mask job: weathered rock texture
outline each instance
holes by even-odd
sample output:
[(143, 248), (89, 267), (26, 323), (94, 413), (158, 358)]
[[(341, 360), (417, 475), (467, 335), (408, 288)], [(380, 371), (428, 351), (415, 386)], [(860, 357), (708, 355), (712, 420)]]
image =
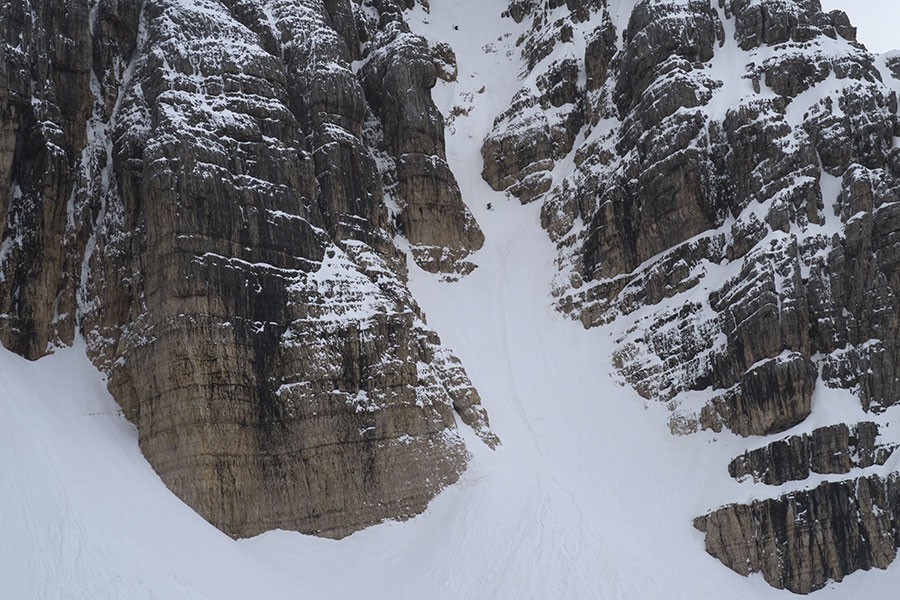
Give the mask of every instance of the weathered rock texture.
[[(616, 322), (615, 368), (642, 396), (669, 404), (673, 432), (727, 429), (743, 437), (775, 435), (803, 422), (813, 409), (815, 393), (824, 385), (856, 395), (866, 411), (878, 412), (900, 401), (900, 261), (900, 151), (896, 150), (898, 60), (877, 60), (856, 42), (855, 31), (844, 12), (824, 13), (816, 0), (641, 0), (631, 3), (513, 0), (508, 16), (532, 25), (522, 39), (523, 84), (483, 142), (484, 179), (496, 189), (542, 205), (542, 223), (558, 247), (560, 272), (554, 287), (557, 308), (590, 327)], [(777, 443), (745, 467), (760, 478), (774, 481), (799, 477), (815, 465), (828, 473), (865, 467), (860, 463), (822, 465), (817, 453), (820, 434)], [(809, 575), (781, 567), (805, 558), (753, 563), (771, 581), (794, 590), (812, 590), (833, 574), (885, 564), (884, 560), (835, 563), (856, 550), (851, 539), (833, 535), (823, 567)], [(796, 512), (797, 526), (783, 532), (786, 553), (804, 545), (799, 532), (816, 530), (811, 514)], [(761, 544), (751, 521), (741, 528), (719, 529), (725, 545)], [(830, 506), (842, 529), (860, 526), (853, 506), (845, 502)], [(779, 498), (764, 506), (783, 511), (787, 501)]]
[[(440, 488), (457, 479), (468, 457), (455, 425), (455, 412), (493, 445), (485, 413), (459, 361), (440, 344), (405, 287), (405, 258), (393, 243), (396, 217), (415, 248), (444, 249), (452, 259), (423, 261), (433, 270), (449, 269), (482, 243), (479, 229), (463, 204), (444, 157), (442, 120), (430, 98), (439, 53), (406, 30), (399, 7), (387, 0), (365, 8), (348, 0), (157, 0), (11, 1), (0, 6), (3, 58), (0, 68), (0, 342), (31, 359), (83, 335), (92, 361), (109, 376), (109, 389), (138, 429), (141, 449), (169, 487), (217, 527), (239, 537), (278, 527), (338, 537), (388, 517), (401, 518), (420, 512)], [(400, 215), (388, 210), (382, 181), (394, 180)], [(395, 163), (378, 166), (376, 136)], [(355, 60), (368, 61), (358, 77), (350, 68)]]
[(865, 468), (874, 465), (884, 465), (896, 448), (896, 444), (882, 444), (877, 442), (879, 427), (875, 422), (862, 422), (852, 426), (843, 423), (815, 429), (811, 433), (792, 436), (772, 442), (763, 447), (745, 452), (730, 463), (728, 469), (731, 476), (739, 480), (751, 477), (755, 481), (770, 485), (780, 485), (788, 481), (807, 479), (810, 473), (827, 474), (845, 474), (856, 468)]
[(399, 214), (400, 228), (411, 243), (413, 257), (420, 266), (432, 272), (468, 272), (474, 267), (462, 259), (472, 251), (482, 247), (484, 237), (462, 200), (458, 185), (447, 163), (444, 142), (444, 119), (431, 99), (430, 90), (435, 84), (439, 74), (449, 77), (447, 63), (452, 71), (455, 58), (446, 56), (447, 47), (430, 48), (425, 40), (410, 33), (400, 14), (388, 12), (382, 18), (382, 26), (386, 31), (378, 37), (379, 47), (369, 55), (361, 73), (361, 81), (370, 105), (383, 124), (380, 146), (393, 164), (393, 176), (388, 184), (402, 208)]
[(900, 480), (895, 474), (885, 479), (874, 475), (849, 481), (822, 484), (810, 490), (799, 491), (775, 498), (725, 506), (695, 520), (695, 526), (706, 533), (706, 550), (737, 572), (746, 575), (760, 571), (770, 585), (797, 593), (808, 593), (822, 588), (830, 580), (839, 582), (847, 575), (861, 569), (885, 568), (894, 560), (900, 541), (896, 533), (900, 524)]

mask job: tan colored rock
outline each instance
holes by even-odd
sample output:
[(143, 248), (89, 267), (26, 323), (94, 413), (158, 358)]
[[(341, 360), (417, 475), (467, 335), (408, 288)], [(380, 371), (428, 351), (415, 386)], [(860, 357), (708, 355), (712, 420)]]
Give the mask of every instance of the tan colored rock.
[(464, 258), (482, 247), (485, 238), (473, 216), (463, 202), (456, 179), (447, 163), (444, 136), (444, 120), (431, 98), (430, 92), (439, 76), (452, 77), (448, 65), (452, 62), (455, 70), (455, 57), (442, 46), (431, 48), (423, 38), (410, 33), (401, 16), (397, 14), (392, 26), (379, 36), (380, 47), (369, 56), (360, 74), (366, 97), (383, 124), (381, 145), (395, 167), (391, 175), (395, 183), (395, 196), (400, 205), (399, 225), (412, 247), (412, 256), (418, 265), (431, 272), (441, 272), (460, 275), (471, 271), (473, 265)]
[(695, 520), (695, 527), (704, 532), (708, 552), (741, 575), (760, 572), (770, 585), (804, 595), (822, 588), (830, 581), (841, 581), (847, 575), (859, 569), (885, 568), (895, 559), (897, 546), (893, 532), (897, 517), (898, 481), (895, 475), (885, 480), (875, 475), (854, 480), (822, 483), (817, 487), (747, 504), (727, 505)]
[(766, 360), (747, 371), (738, 386), (711, 400), (700, 412), (701, 427), (718, 430), (722, 425), (742, 436), (771, 434), (784, 431), (806, 419), (811, 410), (811, 399), (817, 376), (815, 368), (811, 361), (798, 353)]
[[(0, 109), (0, 174), (15, 194), (1, 198), (0, 302), (9, 325), (0, 329), (4, 344), (32, 358), (48, 352), (52, 343), (73, 341), (77, 324), (94, 363), (109, 376), (109, 389), (137, 429), (141, 449), (163, 481), (182, 499), (227, 534), (244, 537), (279, 527), (338, 538), (387, 518), (407, 518), (422, 511), (439, 490), (457, 480), (469, 457), (456, 426), (456, 413), (490, 445), (498, 443), (463, 368), (428, 327), (405, 286), (405, 257), (393, 243), (394, 231), (381, 188), (382, 175), (363, 135), (374, 114), (349, 63), (361, 54), (355, 8), (346, 0), (275, 3), (270, 15), (240, 0), (200, 8), (172, 0), (145, 2), (140, 13), (127, 3), (101, 2), (90, 17), (86, 3), (71, 11), (66, 30), (51, 36), (62, 6), (49, 2), (29, 4), (31, 19), (6, 17), (27, 7), (17, 2), (0, 9), (3, 40), (17, 39), (23, 22), (36, 23), (18, 64), (5, 63)], [(17, 68), (46, 62), (47, 44), (54, 50), (40, 104), (24, 94)], [(466, 224), (462, 201), (450, 192), (456, 213), (422, 210), (416, 229), (436, 235), (444, 230), (428, 219)], [(40, 106), (52, 128), (36, 130), (30, 106)], [(421, 186), (432, 187), (453, 177), (442, 170)], [(460, 248), (478, 237), (463, 229), (454, 238)], [(98, 83), (92, 97), (89, 86), (92, 69)]]
[(853, 468), (865, 468), (875, 464), (884, 465), (895, 449), (895, 445), (877, 443), (879, 426), (869, 420), (852, 426), (842, 423), (814, 429), (810, 434), (796, 435), (772, 442), (760, 448), (748, 451), (732, 460), (728, 467), (730, 475), (740, 481), (750, 476), (754, 481), (769, 485), (781, 485), (787, 481), (807, 479), (810, 472), (824, 474), (846, 474)]

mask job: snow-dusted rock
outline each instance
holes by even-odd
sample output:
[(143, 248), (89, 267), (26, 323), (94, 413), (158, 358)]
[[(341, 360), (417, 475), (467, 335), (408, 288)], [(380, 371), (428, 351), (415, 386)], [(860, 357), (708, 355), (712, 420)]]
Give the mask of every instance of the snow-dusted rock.
[(5, 2), (0, 8), (0, 46), (3, 50), (0, 64), (0, 238), (0, 338), (5, 346), (33, 359), (45, 352), (48, 346), (71, 341), (74, 331), (72, 318), (76, 310), (74, 272), (80, 268), (80, 256), (62, 250), (67, 224), (73, 217), (68, 208), (78, 182), (77, 166), (87, 139), (85, 123), (92, 110), (93, 97), (91, 91), (92, 43), (87, 2), (71, 6), (56, 2), (48, 3), (37, 12), (29, 2)]
[(842, 474), (850, 472), (854, 468), (865, 468), (875, 465), (884, 465), (895, 449), (896, 445), (879, 443), (877, 439), (880, 433), (878, 423), (866, 421), (849, 426), (843, 423), (818, 428), (807, 434), (796, 435), (772, 442), (760, 448), (749, 450), (729, 463), (729, 474), (740, 481), (748, 477), (768, 485), (780, 485), (786, 482), (806, 479), (811, 473), (828, 474)]
[(380, 122), (377, 147), (386, 157), (388, 188), (398, 205), (400, 229), (410, 242), (413, 260), (429, 272), (466, 273), (475, 267), (464, 258), (483, 245), (484, 236), (462, 199), (457, 182), (447, 163), (444, 136), (444, 119), (432, 100), (430, 92), (440, 74), (450, 78), (453, 67), (452, 49), (445, 47), (430, 47), (426, 40), (411, 33), (398, 10), (383, 13), (381, 23), (373, 34), (368, 53), (359, 73), (368, 102)]
[[(898, 133), (896, 61), (874, 57), (855, 41), (855, 30), (843, 12), (823, 13), (818, 2), (807, 0), (644, 0), (571, 6), (558, 3), (510, 2), (510, 16), (532, 24), (522, 39), (523, 85), (484, 141), (485, 179), (521, 199), (542, 201), (542, 223), (559, 249), (556, 306), (590, 328), (616, 321), (620, 332), (613, 361), (621, 377), (646, 398), (666, 402), (672, 411), (672, 431), (729, 430), (743, 437), (773, 435), (803, 423), (814, 409), (813, 397), (823, 386), (850, 390), (866, 411), (879, 411), (900, 401), (896, 365), (900, 359), (900, 284), (896, 267), (898, 175), (894, 136)], [(826, 532), (823, 563), (808, 572), (788, 567), (792, 561), (805, 562), (799, 529), (778, 530), (794, 553), (789, 559), (757, 560), (717, 549), (770, 543), (758, 520), (783, 509), (787, 499), (741, 507), (741, 526), (706, 529), (709, 550), (739, 572), (762, 570), (767, 580), (796, 591), (809, 591), (858, 568), (887, 565), (894, 548), (867, 562), (840, 562), (855, 549), (842, 536)], [(573, 86), (565, 106), (578, 107), (580, 122), (553, 108), (542, 82), (552, 78), (564, 60)], [(769, 453), (779, 474), (808, 472), (810, 457), (803, 452)], [(858, 526), (853, 504), (829, 503), (842, 529)], [(797, 522), (815, 530), (811, 513), (797, 513)]]
[[(366, 7), (344, 0), (264, 0), (105, 2), (11, 2), (1, 8), (5, 55), (0, 113), (0, 234), (0, 296), (3, 344), (33, 359), (83, 335), (92, 361), (107, 374), (110, 390), (138, 430), (141, 448), (164, 482), (210, 522), (235, 537), (281, 528), (338, 537), (387, 518), (405, 518), (422, 511), (434, 494), (460, 477), (468, 454), (456, 427), (455, 412), (491, 445), (496, 443), (477, 395), (458, 360), (440, 342), (406, 289), (406, 257), (395, 244), (394, 209), (381, 186), (391, 167), (380, 163), (371, 133), (379, 130), (396, 146), (402, 192), (408, 211), (406, 233), (414, 245), (426, 242), (459, 258), (480, 246), (480, 232), (463, 205), (443, 157), (443, 124), (429, 96), (435, 70), (428, 58), (395, 51), (381, 30), (402, 19), (394, 6)], [(356, 71), (366, 54), (371, 70), (382, 53), (393, 72), (412, 75), (417, 87), (399, 106), (375, 106)], [(437, 158), (425, 165), (406, 159), (413, 154)], [(409, 140), (425, 127), (426, 148)], [(399, 77), (392, 88), (395, 95), (412, 80)]]
[(897, 475), (885, 478), (873, 475), (853, 480), (823, 483), (812, 489), (789, 493), (776, 498), (753, 501), (749, 504), (730, 504), (697, 519), (694, 526), (706, 533), (706, 550), (737, 572), (746, 575), (760, 571), (770, 585), (804, 595), (824, 587), (828, 581), (842, 581), (846, 575), (862, 569), (885, 568), (895, 559), (898, 545), (896, 535), (900, 496)]

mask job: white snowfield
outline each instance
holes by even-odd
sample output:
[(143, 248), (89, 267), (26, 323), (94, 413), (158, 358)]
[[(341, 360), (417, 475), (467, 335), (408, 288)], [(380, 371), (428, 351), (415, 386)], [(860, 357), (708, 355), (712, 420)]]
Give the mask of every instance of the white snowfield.
[[(517, 86), (516, 32), (497, 40), (504, 0), (432, 0), (429, 15), (418, 9), (409, 18), (415, 30), (452, 43), (461, 69), (456, 84), (440, 84), (434, 94), (442, 110), (468, 102), (473, 111), (455, 119), (448, 141), (449, 159), (466, 200), (486, 234), (485, 247), (473, 257), (479, 268), (453, 284), (412, 267), (410, 287), (443, 341), (458, 354), (479, 391), (502, 446), (492, 452), (461, 424), (473, 460), (459, 483), (442, 492), (422, 515), (406, 522), (387, 522), (336, 542), (279, 530), (237, 542), (213, 528), (167, 490), (138, 450), (136, 431), (124, 418), (79, 344), (33, 363), (0, 349), (0, 599), (191, 599), (484, 599), (733, 600), (795, 597), (766, 585), (761, 576), (742, 578), (705, 553), (702, 534), (692, 528), (692, 518), (720, 505), (818, 484), (824, 476), (771, 489), (727, 477), (727, 461), (762, 441), (709, 432), (677, 437), (669, 434), (667, 408), (643, 400), (613, 377), (609, 353), (622, 325), (588, 330), (553, 311), (549, 294), (557, 252), (539, 225), (539, 205), (524, 206), (492, 191), (481, 179), (480, 142)], [(882, 571), (859, 572), (814, 594), (816, 599), (892, 599), (900, 587), (900, 563)], [(866, 418), (852, 397), (819, 391), (812, 420), (796, 429)], [(899, 420), (896, 408), (878, 417), (883, 424)], [(897, 470), (895, 462), (869, 472)]]

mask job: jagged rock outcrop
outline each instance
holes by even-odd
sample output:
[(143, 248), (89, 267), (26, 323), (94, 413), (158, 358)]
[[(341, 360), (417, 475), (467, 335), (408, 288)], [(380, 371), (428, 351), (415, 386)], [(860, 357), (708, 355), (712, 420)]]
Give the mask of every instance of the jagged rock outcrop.
[[(455, 279), (474, 267), (466, 258), (484, 242), (447, 162), (443, 118), (430, 97), (437, 78), (456, 78), (454, 51), (411, 33), (404, 16), (412, 0), (75, 0), (64, 2), (12, 0), (0, 9), (0, 343), (32, 359), (82, 337), (163, 481), (209, 520), (232, 535), (251, 535), (277, 526), (337, 537), (383, 519), (413, 515), (463, 470), (467, 457), (456, 416), (494, 445), (479, 398), (460, 363), (439, 341), (406, 288), (406, 259), (393, 240), (404, 234), (419, 266)], [(609, 6), (602, 0), (512, 0), (507, 15), (530, 26), (521, 39), (523, 81), (483, 142), (483, 177), (493, 188), (541, 205), (541, 221), (559, 250), (555, 306), (589, 328), (615, 322), (615, 369), (645, 398), (668, 403), (673, 432), (726, 431), (744, 437), (777, 435), (806, 420), (829, 388), (857, 398), (874, 422), (853, 428), (839, 424), (773, 441), (734, 460), (730, 474), (774, 485), (806, 478), (810, 472), (845, 475), (885, 462), (894, 444), (875, 442), (878, 413), (900, 401), (900, 251), (900, 150), (896, 149), (900, 59), (876, 59), (860, 46), (847, 16), (810, 0), (646, 0)], [(731, 504), (698, 519), (709, 552), (740, 573), (760, 571), (774, 585), (805, 593), (858, 569), (886, 566), (894, 557), (898, 537), (896, 475), (854, 478), (747, 504)]]
[(700, 422), (703, 427), (718, 430), (724, 425), (739, 435), (762, 435), (783, 431), (805, 420), (811, 411), (811, 400), (817, 372), (811, 361), (796, 352), (786, 355), (764, 360), (748, 369), (738, 384), (721, 395), (713, 398), (701, 409)]
[[(376, 40), (378, 47), (367, 58), (359, 74), (368, 102), (381, 121), (381, 145), (394, 166), (393, 179), (389, 186), (402, 207), (399, 214), (400, 228), (410, 241), (414, 260), (425, 269), (434, 272), (470, 272), (474, 265), (463, 260), (471, 251), (483, 246), (484, 237), (462, 200), (456, 180), (447, 163), (444, 141), (444, 120), (431, 98), (430, 91), (436, 82), (440, 67), (455, 59), (447, 56), (447, 48), (431, 48), (423, 38), (411, 34), (399, 13), (393, 13), (391, 19)], [(442, 66), (445, 76), (453, 69)]]
[[(541, 222), (558, 248), (560, 272), (553, 291), (557, 307), (590, 328), (615, 322), (614, 368), (643, 396), (669, 405), (673, 433), (728, 430), (744, 437), (776, 435), (804, 421), (815, 407), (815, 393), (825, 385), (857, 396), (864, 410), (876, 413), (900, 401), (897, 370), (900, 333), (900, 283), (895, 266), (899, 172), (894, 139), (898, 132), (896, 59), (877, 60), (856, 42), (856, 32), (844, 12), (825, 13), (814, 0), (642, 0), (615, 6), (600, 2), (542, 3), (517, 0), (509, 4), (509, 16), (531, 26), (522, 39), (523, 85), (482, 143), (486, 181), (524, 201), (541, 201)], [(864, 467), (865, 459), (850, 459), (848, 441), (828, 438), (824, 429), (811, 440), (798, 435), (746, 456), (739, 471), (773, 482), (802, 478), (812, 468), (835, 474)], [(777, 525), (785, 560), (767, 563), (766, 579), (784, 588), (807, 591), (821, 585), (821, 572), (837, 578), (855, 569), (886, 565), (888, 554), (844, 563), (841, 554), (856, 552), (851, 542), (835, 533), (813, 576), (788, 566), (806, 561), (803, 536), (823, 528), (798, 510), (796, 528)], [(758, 546), (766, 524), (741, 521), (742, 527), (707, 529), (707, 548)], [(833, 502), (829, 507), (837, 532), (860, 526), (853, 503)], [(773, 499), (747, 512), (756, 520), (785, 509), (787, 499)], [(734, 568), (744, 557), (722, 560)], [(843, 448), (841, 456), (820, 455)]]
[[(109, 388), (137, 429), (142, 450), (168, 487), (216, 526), (237, 537), (280, 527), (337, 537), (386, 518), (405, 518), (418, 512), (465, 468), (468, 454), (455, 426), (455, 412), (492, 446), (497, 441), (461, 364), (429, 329), (405, 286), (406, 259), (394, 243), (395, 223), (381, 182), (393, 178), (404, 204), (399, 218), (411, 243), (446, 250), (457, 262), (481, 245), (480, 231), (464, 205), (443, 157), (443, 123), (429, 96), (435, 70), (426, 53), (412, 56), (403, 48), (428, 49), (425, 41), (405, 33), (399, 8), (387, 1), (365, 9), (347, 0), (182, 2), (178, 0), (74, 2), (7, 2), (0, 10), (4, 55), (0, 79), (0, 291), (2, 344), (32, 359), (83, 335), (92, 361), (109, 376)], [(371, 138), (379, 133), (398, 164), (379, 166)], [(457, 268), (455, 261), (430, 262), (432, 270)], [(355, 74), (352, 61), (366, 61), (365, 73)], [(400, 98), (399, 88), (408, 84), (416, 91)], [(386, 106), (391, 92), (402, 101)]]
[(792, 436), (772, 442), (763, 447), (748, 451), (731, 461), (728, 468), (730, 476), (739, 480), (751, 477), (755, 481), (770, 485), (780, 485), (786, 482), (806, 479), (810, 473), (829, 474), (845, 474), (856, 468), (865, 468), (875, 465), (884, 465), (896, 448), (896, 444), (881, 444), (876, 441), (879, 434), (879, 425), (873, 422), (861, 422), (852, 426), (842, 423), (815, 429), (811, 433)]
[(874, 475), (849, 481), (824, 483), (814, 488), (746, 504), (730, 504), (696, 519), (695, 526), (705, 533), (707, 551), (737, 572), (745, 575), (760, 572), (770, 585), (803, 594), (820, 589), (830, 581), (842, 581), (845, 576), (855, 571), (886, 567), (895, 559), (899, 542), (896, 535), (900, 521), (900, 490), (896, 474), (885, 479)]
[(525, 203), (549, 190), (552, 182), (551, 169), (554, 161), (564, 157), (572, 149), (575, 138), (583, 123), (583, 110), (579, 105), (577, 83), (579, 70), (574, 60), (568, 58), (553, 63), (534, 81), (533, 85), (520, 90), (507, 110), (496, 118), (495, 123), (498, 133), (486, 140), (481, 150), (484, 158), (483, 178), (495, 189), (508, 189)]

